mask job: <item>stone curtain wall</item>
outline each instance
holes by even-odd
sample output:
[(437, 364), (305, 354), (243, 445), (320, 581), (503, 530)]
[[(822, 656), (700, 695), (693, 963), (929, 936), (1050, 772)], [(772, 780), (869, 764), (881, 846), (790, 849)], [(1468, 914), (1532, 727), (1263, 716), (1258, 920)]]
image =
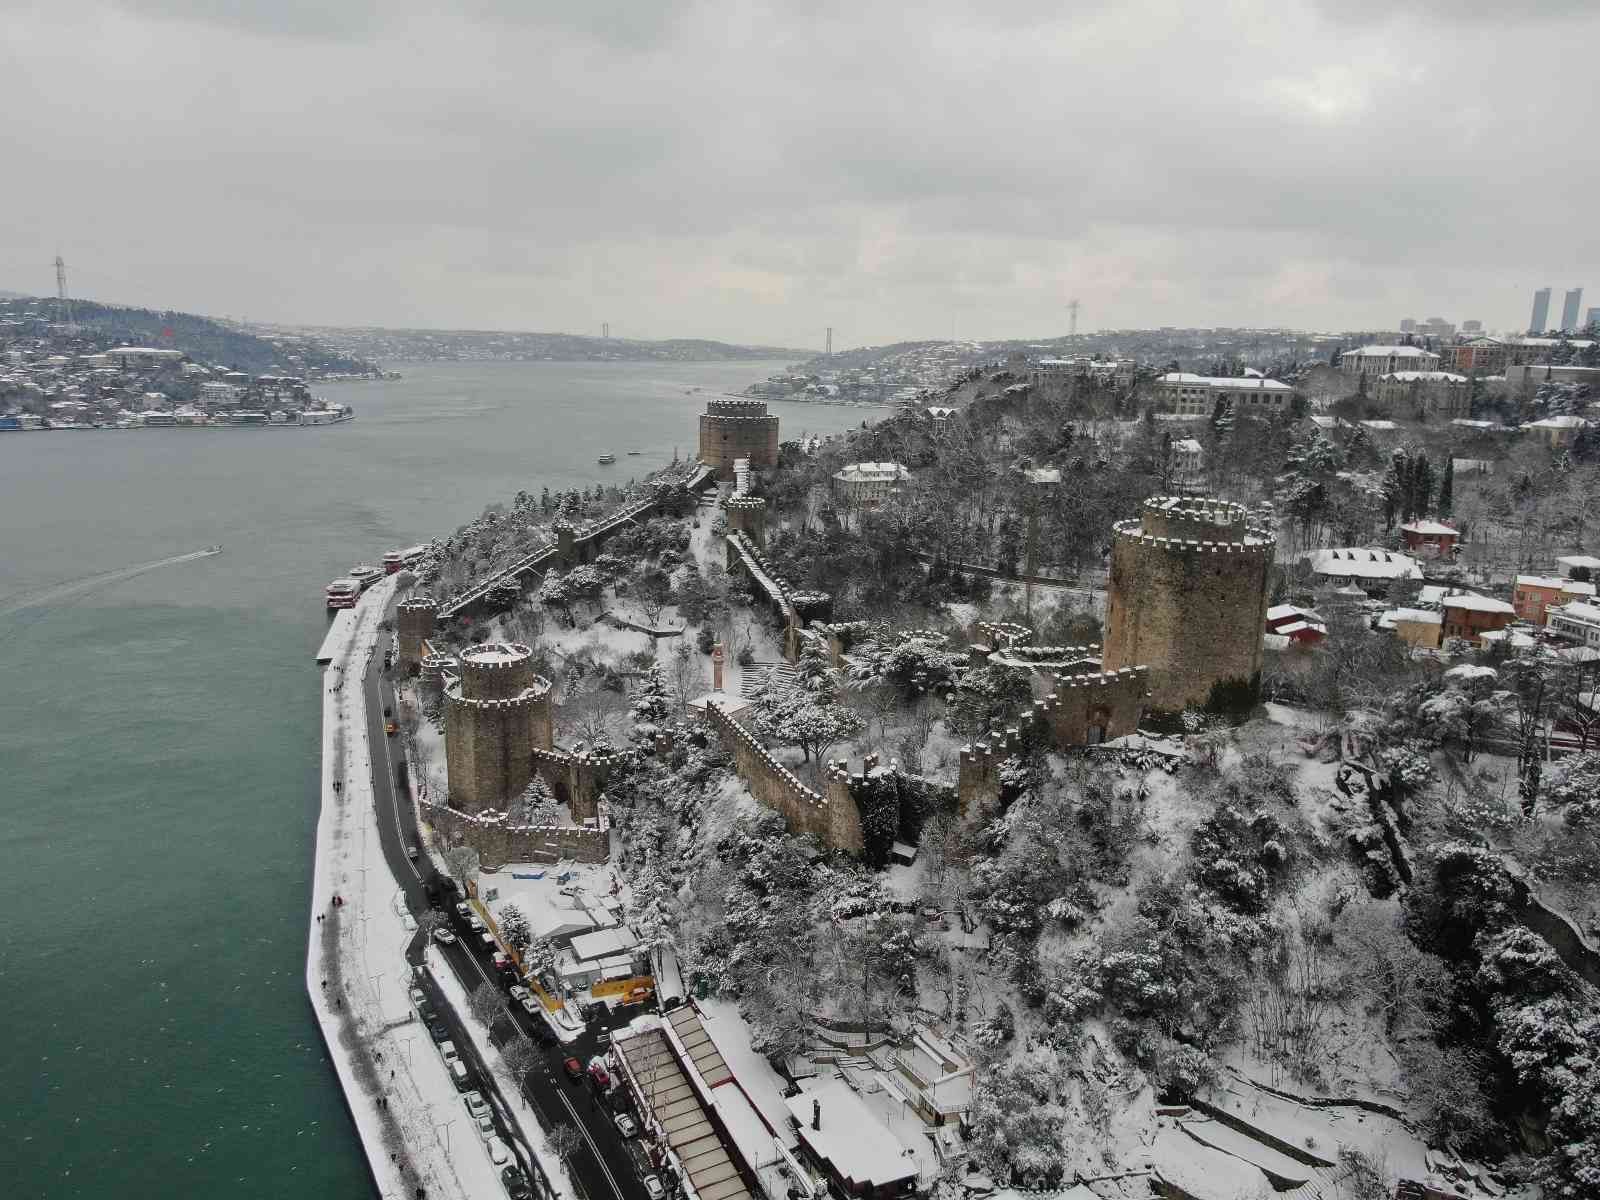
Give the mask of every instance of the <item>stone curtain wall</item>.
[(1267, 581), (1275, 543), (1270, 533), (1247, 527), (1239, 506), (1188, 502), (1192, 507), (1179, 508), (1164, 498), (1148, 503), (1141, 520), (1115, 524), (1103, 661), (1107, 670), (1148, 664), (1152, 707), (1170, 712), (1208, 703), (1218, 683), (1258, 687), (1268, 595)]
[(613, 770), (627, 761), (628, 756), (622, 753), (610, 754), (571, 753), (561, 750), (537, 747), (532, 752), (532, 768), (551, 788), (558, 800), (568, 805), (574, 820), (579, 822), (598, 816), (598, 800)]
[(810, 789), (763, 747), (751, 733), (711, 702), (706, 705), (706, 719), (734, 760), (735, 770), (758, 801), (782, 814), (794, 834), (813, 834), (826, 846), (860, 855), (864, 845), (860, 817), (850, 793), (848, 772), (829, 772), (825, 795)]
[(764, 401), (723, 399), (707, 401), (707, 411), (699, 416), (699, 460), (714, 471), (718, 481), (732, 481), (734, 477), (734, 460), (747, 457), (752, 468), (776, 466), (779, 449), (779, 417), (767, 413)]
[[(799, 657), (801, 637), (807, 623), (792, 601), (784, 581), (773, 573), (773, 569), (759, 549), (739, 530), (731, 530), (725, 538), (726, 554), (726, 567), (730, 572), (738, 568), (747, 574), (772, 607), (775, 615), (783, 626), (784, 655), (791, 663)], [(826, 609), (832, 601), (825, 593), (805, 593), (806, 598), (816, 607)]]
[(512, 826), (506, 823), (506, 813), (488, 812), (475, 816), (434, 803), (420, 802), (421, 813), (443, 846), (468, 845), (477, 850), (485, 867), (498, 868), (509, 863), (528, 862), (551, 863), (563, 858), (590, 863), (606, 862), (609, 856), (610, 833), (608, 828)]

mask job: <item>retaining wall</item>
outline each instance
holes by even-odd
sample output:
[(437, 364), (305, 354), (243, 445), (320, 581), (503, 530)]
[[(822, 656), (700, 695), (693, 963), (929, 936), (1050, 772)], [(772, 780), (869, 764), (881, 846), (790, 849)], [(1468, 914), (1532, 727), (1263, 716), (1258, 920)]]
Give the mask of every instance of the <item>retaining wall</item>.
[(506, 813), (494, 812), (472, 815), (430, 801), (420, 801), (419, 806), (423, 816), (444, 846), (467, 845), (477, 850), (485, 867), (494, 868), (517, 862), (554, 862), (564, 858), (589, 863), (606, 862), (609, 856), (609, 828), (512, 826), (506, 823)]

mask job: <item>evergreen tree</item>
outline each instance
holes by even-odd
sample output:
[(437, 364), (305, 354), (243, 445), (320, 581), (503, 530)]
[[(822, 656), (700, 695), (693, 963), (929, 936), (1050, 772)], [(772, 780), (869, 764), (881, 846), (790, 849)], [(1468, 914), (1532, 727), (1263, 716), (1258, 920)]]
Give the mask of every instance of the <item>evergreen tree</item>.
[(1442, 475), (1438, 497), (1437, 507), (1440, 518), (1447, 518), (1452, 515), (1453, 501), (1453, 458), (1447, 457)]
[(630, 708), (634, 724), (632, 734), (635, 741), (651, 741), (659, 729), (668, 719), (671, 709), (668, 688), (659, 662), (652, 662), (640, 684)]

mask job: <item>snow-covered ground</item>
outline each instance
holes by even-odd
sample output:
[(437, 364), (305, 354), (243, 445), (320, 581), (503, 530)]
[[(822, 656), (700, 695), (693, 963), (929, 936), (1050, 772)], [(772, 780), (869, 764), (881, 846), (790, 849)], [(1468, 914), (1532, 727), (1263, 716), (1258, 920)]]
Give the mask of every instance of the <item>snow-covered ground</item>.
[(323, 672), (324, 700), (322, 791), (306, 974), (307, 990), (378, 1187), (383, 1194), (408, 1195), (421, 1185), (430, 1197), (482, 1197), (503, 1194), (498, 1176), (469, 1124), (458, 1092), (407, 997), (411, 979), (403, 951), (414, 926), (383, 857), (370, 781), (370, 753), (361, 678), (378, 642), (379, 623), (394, 586), (394, 576), (375, 585), (358, 604), (351, 636)]

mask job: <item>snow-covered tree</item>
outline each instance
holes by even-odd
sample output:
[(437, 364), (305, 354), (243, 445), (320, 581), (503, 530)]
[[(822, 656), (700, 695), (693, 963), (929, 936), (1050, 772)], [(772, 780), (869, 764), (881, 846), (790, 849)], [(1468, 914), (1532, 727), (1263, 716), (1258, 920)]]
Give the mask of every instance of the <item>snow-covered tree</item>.
[(557, 824), (559, 819), (557, 799), (542, 777), (535, 774), (519, 798), (518, 824), (542, 828)]
[(649, 666), (635, 693), (630, 709), (633, 722), (632, 738), (637, 742), (651, 742), (669, 718), (671, 710), (669, 690), (659, 662), (654, 660)]
[(864, 721), (856, 712), (841, 705), (821, 702), (811, 693), (798, 689), (785, 697), (764, 706), (756, 719), (757, 728), (765, 735), (784, 744), (799, 746), (805, 761), (826, 761), (827, 752), (839, 742), (854, 736), (864, 728)]
[(498, 917), (498, 923), (501, 935), (505, 942), (520, 955), (529, 945), (532, 939), (531, 931), (528, 920), (516, 904), (508, 903), (501, 910)]

